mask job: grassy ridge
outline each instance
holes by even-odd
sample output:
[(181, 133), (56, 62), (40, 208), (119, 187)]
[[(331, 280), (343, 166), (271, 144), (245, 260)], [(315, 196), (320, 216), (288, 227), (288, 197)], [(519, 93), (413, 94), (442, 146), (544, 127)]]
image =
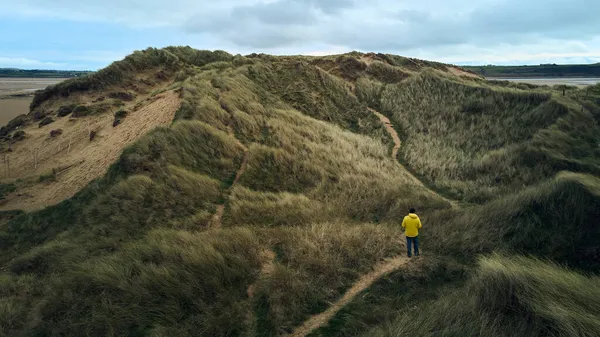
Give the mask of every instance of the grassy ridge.
[(571, 272), (553, 264), (522, 257), (511, 257), (493, 256), (480, 259), (477, 272), (463, 289), (434, 301), (428, 301), (414, 310), (399, 314), (396, 320), (372, 331), (364, 336), (370, 337), (411, 335), (416, 336), (475, 336), (597, 336), (600, 332), (600, 295), (599, 290), (600, 280), (596, 277), (588, 277)]
[(104, 89), (115, 84), (125, 87), (135, 87), (136, 73), (159, 67), (169, 72), (181, 71), (180, 77), (184, 75), (188, 66), (202, 66), (210, 62), (230, 60), (234, 57), (226, 52), (213, 52), (196, 50), (189, 47), (169, 47), (163, 49), (149, 48), (143, 51), (136, 51), (123, 60), (115, 62), (107, 67), (83, 77), (71, 79), (49, 87), (36, 93), (30, 107), (32, 110), (51, 97), (67, 97), (71, 93), (91, 90), (95, 91)]
[(592, 176), (569, 173), (562, 173), (552, 181), (522, 191), (517, 194), (502, 198), (482, 206), (474, 207), (455, 217), (449, 214), (438, 214), (430, 219), (435, 225), (431, 233), (431, 244), (437, 251), (466, 257), (498, 250), (531, 254), (561, 262), (577, 268), (596, 272), (600, 270), (599, 260), (600, 252), (599, 240), (600, 216), (598, 205), (600, 201), (600, 179)]
[[(596, 332), (595, 294), (564, 290), (573, 299), (559, 303), (561, 312), (572, 310), (584, 318), (571, 325), (560, 315), (546, 313), (564, 279), (574, 279), (581, 289), (594, 286), (598, 281), (527, 258), (492, 256), (476, 262), (478, 254), (530, 254), (596, 273), (599, 250), (598, 109), (597, 87), (563, 96), (547, 88), (524, 90), (446, 74), (446, 66), (385, 55), (353, 53), (325, 58), (255, 56), (245, 57), (180, 48), (136, 52), (125, 60), (86, 78), (69, 81), (38, 96), (39, 105), (78, 90), (102, 90), (124, 79), (125, 83), (141, 72), (168, 72), (183, 101), (172, 126), (155, 129), (127, 148), (105, 176), (91, 184), (73, 198), (36, 213), (5, 214), (0, 230), (0, 334), (21, 336), (98, 335), (159, 336), (277, 336), (291, 331), (311, 315), (322, 311), (379, 261), (404, 251), (398, 223), (409, 207), (417, 207), (425, 225), (421, 240), (428, 259), (379, 281), (315, 335), (360, 335), (385, 320), (394, 321), (370, 332), (373, 336), (406, 334), (404, 324), (423, 336), (442, 330), (442, 335), (473, 335), (477, 331), (467, 318), (483, 324), (481, 331), (507, 335), (530, 328), (541, 336), (541, 321), (566, 336)], [(390, 116), (403, 139), (401, 160), (429, 184), (480, 205), (454, 209), (437, 194), (419, 185), (389, 154), (391, 140), (368, 106)], [(218, 205), (226, 206), (220, 229), (206, 228)], [(274, 251), (273, 272), (263, 274), (264, 251)], [(527, 320), (504, 312), (515, 297)], [(246, 171), (231, 188), (245, 154), (248, 159)], [(492, 321), (498, 316), (509, 322), (504, 329)], [(417, 321), (411, 314), (414, 305), (424, 314)], [(442, 318), (431, 319), (437, 314), (457, 322), (446, 327)], [(577, 299), (594, 295), (589, 308)], [(542, 283), (536, 292), (526, 285)], [(445, 291), (459, 289), (460, 296)]]
[(441, 76), (433, 72), (422, 73), (398, 84), (388, 85), (380, 91), (381, 110), (390, 116), (404, 141), (400, 156), (402, 160), (421, 177), (458, 198), (474, 202), (486, 201), (501, 193), (511, 192), (520, 186), (534, 184), (551, 177), (561, 170), (595, 173), (599, 172), (598, 149), (600, 130), (594, 111), (579, 110), (578, 97), (564, 98), (549, 90), (523, 90), (498, 87)]

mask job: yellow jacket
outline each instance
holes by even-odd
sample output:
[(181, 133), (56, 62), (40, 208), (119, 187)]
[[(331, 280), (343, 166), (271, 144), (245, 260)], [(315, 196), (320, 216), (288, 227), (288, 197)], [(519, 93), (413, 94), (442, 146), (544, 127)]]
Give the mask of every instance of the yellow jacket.
[(418, 229), (422, 228), (422, 226), (421, 222), (419, 218), (416, 214), (412, 213), (409, 213), (409, 215), (405, 216), (402, 223), (402, 227), (405, 228), (405, 235), (408, 237), (414, 237), (418, 236)]

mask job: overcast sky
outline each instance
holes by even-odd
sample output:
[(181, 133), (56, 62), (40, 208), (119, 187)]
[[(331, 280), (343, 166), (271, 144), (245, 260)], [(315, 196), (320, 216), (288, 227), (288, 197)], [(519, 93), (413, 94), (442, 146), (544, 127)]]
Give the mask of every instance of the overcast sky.
[(188, 45), (200, 49), (221, 49), (233, 53), (307, 54), (316, 55), (342, 53), (354, 50), (382, 52), (458, 64), (528, 64), (551, 63), (600, 63), (600, 0), (291, 0), (0, 0), (0, 67), (71, 69), (97, 69), (122, 58), (133, 51), (151, 46)]

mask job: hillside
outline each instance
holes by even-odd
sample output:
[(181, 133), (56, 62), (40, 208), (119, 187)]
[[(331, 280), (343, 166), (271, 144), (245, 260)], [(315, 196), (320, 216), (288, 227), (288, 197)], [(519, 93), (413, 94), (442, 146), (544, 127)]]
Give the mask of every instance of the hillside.
[[(600, 330), (600, 296), (596, 291), (600, 266), (600, 86), (563, 93), (550, 88), (488, 81), (454, 66), (384, 54), (353, 53), (323, 57), (252, 55), (245, 56), (180, 47), (141, 50), (87, 77), (68, 80), (35, 94), (29, 115), (18, 117), (0, 130), (10, 175), (2, 180), (3, 210), (0, 232), (0, 336), (395, 336), (469, 336), (596, 336)], [(410, 207), (416, 207), (424, 225), (420, 235), (423, 257), (408, 259), (399, 222)]]
[(500, 78), (504, 77), (509, 78), (526, 78), (549, 77), (600, 77), (600, 63), (594, 64), (568, 65), (545, 64), (528, 66), (498, 66), (494, 65), (480, 66), (463, 66), (463, 68), (483, 76)]

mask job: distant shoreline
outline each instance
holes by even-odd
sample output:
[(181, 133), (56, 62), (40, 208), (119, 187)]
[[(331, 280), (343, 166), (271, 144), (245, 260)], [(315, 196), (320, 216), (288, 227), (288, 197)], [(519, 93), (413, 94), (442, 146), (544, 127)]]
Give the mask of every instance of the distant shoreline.
[(491, 65), (483, 66), (461, 66), (462, 68), (473, 72), (484, 77), (495, 78), (525, 78), (529, 79), (534, 78), (600, 78), (600, 63), (594, 64), (577, 64), (567, 65), (545, 64), (533, 66), (495, 66)]
[(59, 83), (68, 79), (69, 78), (55, 77), (0, 77), (0, 97), (11, 97), (16, 98), (33, 96), (36, 91), (45, 89), (49, 86)]
[(584, 87), (600, 83), (600, 77), (565, 77), (561, 76), (557, 77), (552, 77), (548, 76), (542, 77), (527, 77), (523, 76), (503, 77), (485, 77), (486, 80), (507, 81), (518, 83), (525, 83), (537, 85), (570, 85), (580, 87)]
[(555, 75), (533, 76), (516, 76), (512, 75), (508, 76), (499, 76), (493, 75), (495, 76), (483, 76), (487, 79), (566, 79), (600, 79), (600, 76), (570, 76), (572, 75), (565, 76)]
[(93, 71), (60, 70), (49, 70), (37, 69), (29, 70), (9, 68), (0, 68), (0, 78), (9, 78), (13, 79), (24, 78), (38, 78), (36, 79), (55, 78), (66, 79), (76, 77), (81, 77), (93, 73)]

